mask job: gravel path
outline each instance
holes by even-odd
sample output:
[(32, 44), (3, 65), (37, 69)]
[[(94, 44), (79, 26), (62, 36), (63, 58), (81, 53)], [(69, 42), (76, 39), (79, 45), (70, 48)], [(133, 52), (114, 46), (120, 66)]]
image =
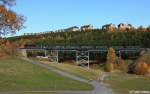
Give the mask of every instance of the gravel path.
[[(89, 84), (93, 86), (94, 88), (94, 90), (90, 91), (37, 91), (40, 92), (56, 92), (58, 94), (113, 94), (113, 92), (109, 89), (107, 88), (103, 85), (96, 81), (92, 81), (86, 80), (81, 78), (67, 73), (59, 70), (52, 67), (48, 66), (45, 64), (38, 62), (36, 62), (27, 58), (22, 58), (22, 59), (27, 61), (33, 64), (35, 64), (47, 69), (50, 71), (54, 72), (62, 76), (70, 78), (74, 80), (75, 80)], [(4, 93), (0, 93), (1, 94), (18, 94), (21, 92), (6, 92)], [(38, 92), (36, 91), (23, 91), (26, 92)]]

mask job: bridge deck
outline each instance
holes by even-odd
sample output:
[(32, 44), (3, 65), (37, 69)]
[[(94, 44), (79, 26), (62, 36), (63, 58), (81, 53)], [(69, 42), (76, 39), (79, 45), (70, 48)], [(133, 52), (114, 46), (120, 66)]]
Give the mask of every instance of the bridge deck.
[[(95, 47), (89, 46), (75, 47), (68, 47), (60, 46), (57, 46), (53, 47), (30, 47), (20, 48), (18, 49), (31, 50), (50, 50), (65, 51), (96, 51), (105, 52), (109, 49), (106, 47)], [(144, 48), (132, 47), (133, 48), (126, 47), (128, 48), (113, 48), (117, 51), (134, 51), (138, 52), (139, 51), (144, 50)]]
[[(36, 51), (43, 50), (45, 52), (45, 56), (48, 56), (50, 61), (57, 62), (59, 62), (59, 52), (64, 51), (64, 52), (71, 51), (75, 53), (76, 53), (76, 63), (82, 65), (87, 65), (89, 69), (90, 59), (90, 55), (88, 55), (92, 52), (98, 52), (103, 53), (107, 52), (108, 48), (106, 47), (100, 47), (96, 46), (98, 47), (88, 46), (78, 46), (74, 47), (68, 46), (67, 47), (61, 46), (56, 46), (54, 47), (28, 47), (20, 48), (18, 49), (23, 50), (23, 53), (26, 53), (26, 51)], [(143, 49), (144, 51), (144, 48), (132, 47), (127, 47), (125, 48), (121, 47), (117, 47), (115, 48), (114, 46), (114, 48), (117, 54), (119, 54), (119, 57), (121, 57), (121, 54), (124, 53), (140, 53)], [(47, 55), (47, 51), (49, 52)], [(26, 54), (25, 54), (26, 56), (28, 55)]]

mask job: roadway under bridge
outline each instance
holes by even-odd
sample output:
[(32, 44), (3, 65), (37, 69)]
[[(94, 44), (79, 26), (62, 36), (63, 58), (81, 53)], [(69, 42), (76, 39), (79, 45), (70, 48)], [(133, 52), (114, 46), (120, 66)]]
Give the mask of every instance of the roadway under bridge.
[[(19, 48), (22, 52), (25, 57), (27, 53), (25, 52), (30, 51), (44, 51), (45, 53), (45, 57), (48, 57), (50, 61), (55, 62), (59, 62), (59, 53), (62, 52), (71, 52), (75, 53), (76, 57), (76, 60), (75, 60), (77, 64), (82, 65), (87, 65), (88, 69), (89, 68), (90, 62), (90, 56), (89, 54), (93, 52), (106, 53), (107, 53), (108, 47), (98, 46), (56, 46), (48, 47), (44, 46), (46, 47), (29, 47)], [(145, 51), (145, 48), (135, 47), (136, 46), (133, 46), (129, 47), (113, 47), (120, 58), (122, 55), (122, 53), (142, 53), (140, 52)]]

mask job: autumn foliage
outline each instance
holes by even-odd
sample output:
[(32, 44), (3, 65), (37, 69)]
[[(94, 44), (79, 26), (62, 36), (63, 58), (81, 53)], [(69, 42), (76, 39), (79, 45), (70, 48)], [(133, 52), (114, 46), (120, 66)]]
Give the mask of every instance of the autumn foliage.
[(140, 62), (136, 64), (133, 71), (135, 74), (141, 75), (145, 75), (147, 72), (148, 68), (148, 64), (145, 62)]
[(11, 8), (7, 8), (11, 6), (12, 6), (15, 1), (16, 0), (0, 0), (0, 36), (9, 34), (10, 33), (15, 33), (15, 32), (20, 30), (21, 29), (22, 29), (24, 21), (25, 21), (23, 16), (19, 15), (18, 15), (13, 11), (9, 9)]
[(106, 64), (105, 71), (110, 72), (112, 72), (114, 70), (114, 66), (113, 63), (109, 63), (107, 62)]
[(114, 70), (116, 67), (116, 57), (115, 50), (113, 48), (109, 48), (108, 51), (107, 55), (107, 59), (106, 68), (105, 67), (106, 71), (110, 72)]
[(132, 73), (134, 73), (138, 75), (150, 75), (150, 67), (148, 63), (148, 57), (145, 55), (144, 55), (138, 59), (135, 63), (131, 65), (131, 69), (130, 69)]
[(107, 57), (107, 61), (105, 69), (107, 72), (111, 72), (115, 70), (119, 70), (125, 72), (127, 72), (128, 68), (128, 67), (125, 63), (125, 62), (121, 57), (117, 57), (114, 49), (113, 48), (109, 48), (108, 50)]
[(128, 72), (128, 67), (124, 60), (122, 58), (118, 58), (117, 61), (117, 69), (124, 72)]
[(18, 49), (17, 51), (18, 45), (16, 43), (12, 42), (10, 42), (10, 41), (5, 39), (1, 39), (0, 42), (1, 46), (0, 44), (0, 58), (4, 57), (13, 56), (17, 56), (18, 54)]

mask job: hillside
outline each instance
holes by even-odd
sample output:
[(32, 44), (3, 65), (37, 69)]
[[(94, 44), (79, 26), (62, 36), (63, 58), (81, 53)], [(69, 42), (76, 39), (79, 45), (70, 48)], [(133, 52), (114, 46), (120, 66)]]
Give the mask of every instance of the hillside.
[(112, 32), (106, 32), (105, 30), (97, 29), (93, 29), (95, 30), (91, 30), (91, 32), (83, 32), (79, 31), (73, 32), (50, 32), (41, 34), (33, 35), (27, 35), (15, 37), (13, 37), (7, 38), (11, 41), (25, 40), (24, 43), (26, 40), (30, 40), (25, 43), (26, 44), (30, 44), (38, 46), (56, 46), (54, 45), (61, 46), (66, 46), (64, 45), (71, 46), (90, 45), (95, 46), (93, 45), (100, 46), (137, 46), (141, 47), (148, 48), (150, 47), (150, 44), (148, 44), (150, 40), (150, 32), (141, 32), (134, 30), (136, 31), (130, 32), (118, 32), (120, 31)]

